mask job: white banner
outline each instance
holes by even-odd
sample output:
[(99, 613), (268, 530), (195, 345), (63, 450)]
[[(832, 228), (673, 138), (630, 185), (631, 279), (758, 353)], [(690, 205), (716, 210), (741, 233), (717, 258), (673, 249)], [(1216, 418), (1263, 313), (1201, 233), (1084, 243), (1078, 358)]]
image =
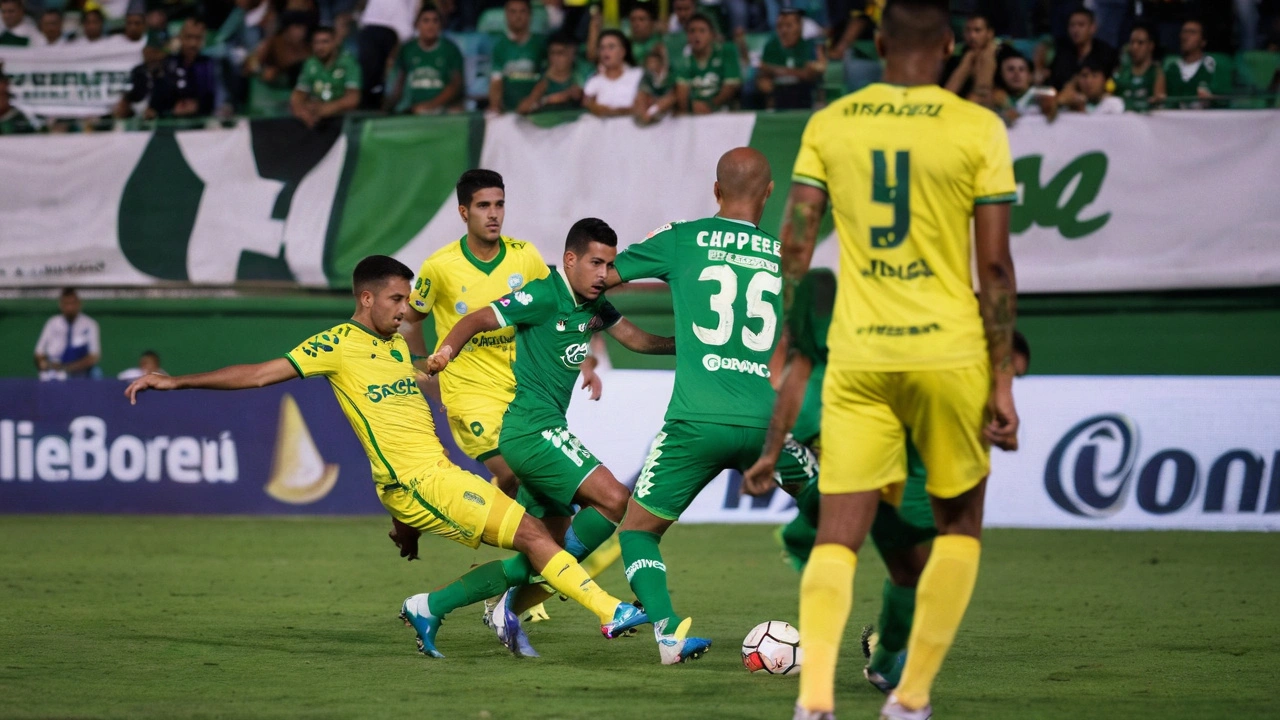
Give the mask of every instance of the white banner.
[(143, 41), (130, 42), (122, 37), (116, 36), (93, 43), (66, 43), (45, 47), (0, 46), (0, 61), (9, 77), (13, 105), (27, 115), (59, 118), (96, 117), (110, 115), (114, 105), (128, 88), (131, 70), (142, 62)]
[[(994, 451), (985, 525), (996, 527), (1228, 530), (1280, 530), (1280, 378), (1126, 377), (1035, 377), (1018, 380), (1015, 390), (1022, 427), (1018, 453)], [(569, 410), (569, 428), (622, 480), (637, 476), (652, 438), (660, 429), (674, 379), (672, 371), (605, 371), (603, 399), (593, 403), (579, 392)], [(782, 523), (793, 517), (793, 502), (781, 491), (762, 501), (739, 495), (737, 477), (725, 472), (706, 488), (681, 520), (685, 522)]]

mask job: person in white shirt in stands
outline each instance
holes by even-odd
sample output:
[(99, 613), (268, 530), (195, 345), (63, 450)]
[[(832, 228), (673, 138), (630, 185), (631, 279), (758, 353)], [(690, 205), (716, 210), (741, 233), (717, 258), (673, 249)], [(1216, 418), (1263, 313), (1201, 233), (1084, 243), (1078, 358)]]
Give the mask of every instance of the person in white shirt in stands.
[(361, 109), (381, 110), (385, 93), (385, 82), (388, 60), (396, 55), (399, 45), (412, 41), (415, 35), (415, 24), (422, 0), (367, 0), (360, 18), (360, 28), (357, 38), (358, 53), (357, 58), (361, 68), (363, 85)]
[(98, 323), (81, 312), (81, 301), (73, 288), (65, 288), (61, 293), (59, 301), (60, 314), (51, 317), (45, 324), (35, 348), (35, 363), (39, 371), (41, 380), (63, 380), (69, 377), (100, 377), (100, 372), (97, 366), (101, 353)]
[(643, 76), (643, 70), (635, 66), (629, 41), (623, 33), (617, 30), (606, 30), (600, 34), (597, 47), (598, 71), (587, 82), (583, 90), (583, 106), (591, 113), (601, 118), (627, 116), (632, 114), (638, 89)]
[(116, 378), (120, 380), (131, 381), (148, 374), (153, 373), (164, 375), (169, 375), (160, 367), (160, 360), (158, 354), (152, 350), (146, 350), (141, 354), (137, 366), (121, 371)]

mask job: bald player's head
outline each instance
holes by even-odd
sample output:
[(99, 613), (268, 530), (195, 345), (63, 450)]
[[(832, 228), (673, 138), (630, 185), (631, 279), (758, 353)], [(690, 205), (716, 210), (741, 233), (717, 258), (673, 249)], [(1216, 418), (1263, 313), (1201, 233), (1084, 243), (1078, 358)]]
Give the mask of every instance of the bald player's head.
[(721, 202), (757, 202), (762, 204), (772, 190), (772, 178), (770, 165), (762, 153), (749, 147), (739, 147), (725, 153), (719, 160), (716, 170), (716, 185), (717, 195)]
[(950, 24), (949, 3), (944, 0), (889, 0), (883, 11), (879, 37), (881, 43), (882, 53), (931, 51), (937, 49), (950, 47), (954, 39)]

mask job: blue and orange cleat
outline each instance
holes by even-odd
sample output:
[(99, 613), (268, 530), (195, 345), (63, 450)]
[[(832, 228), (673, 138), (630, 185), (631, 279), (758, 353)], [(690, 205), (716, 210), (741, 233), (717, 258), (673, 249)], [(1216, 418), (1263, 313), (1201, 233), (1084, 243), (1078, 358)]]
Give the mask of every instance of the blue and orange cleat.
[(635, 633), (638, 626), (649, 623), (649, 619), (643, 610), (631, 604), (623, 602), (618, 604), (611, 622), (601, 626), (601, 632), (606, 638), (611, 639), (631, 635)]
[(692, 622), (691, 618), (685, 618), (672, 634), (663, 634), (667, 623), (665, 619), (655, 624), (654, 630), (660, 653), (662, 665), (672, 665), (698, 659), (709, 650), (712, 642), (709, 638), (687, 637)]
[(426, 656), (434, 658), (445, 658), (443, 654), (439, 652), (435, 646), (435, 638), (443, 620), (430, 614), (427, 601), (428, 594), (423, 593), (408, 597), (404, 602), (399, 616), (406, 624), (415, 630), (418, 650)]

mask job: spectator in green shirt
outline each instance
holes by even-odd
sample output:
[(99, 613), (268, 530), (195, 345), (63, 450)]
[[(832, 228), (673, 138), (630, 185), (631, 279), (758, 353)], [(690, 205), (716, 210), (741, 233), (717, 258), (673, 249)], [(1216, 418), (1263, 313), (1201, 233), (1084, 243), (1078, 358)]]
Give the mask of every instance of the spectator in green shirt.
[(1130, 61), (1128, 67), (1124, 67), (1115, 74), (1116, 93), (1123, 99), (1127, 110), (1137, 112), (1145, 112), (1160, 105), (1166, 97), (1166, 77), (1164, 71), (1154, 60), (1155, 44), (1150, 30), (1142, 25), (1132, 29), (1127, 50)]
[(489, 93), (489, 110), (499, 113), (515, 109), (529, 96), (538, 83), (547, 58), (547, 42), (543, 36), (534, 34), (530, 31), (531, 15), (530, 0), (505, 0), (505, 14), (508, 34), (499, 40), (492, 53), (492, 69)]
[(665, 47), (659, 42), (643, 60), (644, 72), (637, 94), (634, 115), (638, 124), (643, 125), (651, 124), (676, 111), (677, 107), (677, 98), (674, 79), (669, 69)]
[(760, 67), (756, 77), (757, 87), (766, 100), (767, 107), (780, 110), (813, 108), (815, 88), (825, 72), (825, 61), (814, 42), (802, 38), (802, 22), (803, 14), (800, 10), (788, 7), (781, 10), (776, 21), (776, 34), (768, 40), (764, 48)]
[(427, 4), (419, 13), (416, 21), (417, 39), (400, 47), (396, 62), (399, 78), (397, 88), (389, 99), (387, 110), (394, 109), (408, 86), (409, 112), (415, 114), (433, 114), (448, 110), (461, 110), (463, 98), (463, 59), (460, 49), (450, 40), (442, 36), (443, 19), (439, 9)]
[(676, 84), (679, 107), (694, 114), (706, 114), (729, 107), (733, 104), (741, 87), (742, 77), (736, 48), (730, 44), (716, 43), (714, 26), (706, 15), (698, 13), (686, 25), (689, 52), (680, 60), (676, 74)]
[[(1180, 34), (1180, 57), (1167, 65), (1166, 81), (1168, 96), (1181, 99), (1176, 106), (1183, 108), (1204, 108), (1209, 106), (1207, 101), (1212, 95), (1211, 86), (1216, 69), (1216, 61), (1205, 53), (1206, 44), (1203, 25), (1199, 20), (1188, 20), (1183, 24)], [(1200, 100), (1189, 100), (1189, 98), (1200, 98)]]
[(662, 47), (662, 37), (659, 31), (657, 11), (652, 2), (637, 3), (631, 10), (628, 16), (630, 25), (630, 40), (634, 57), (641, 63), (655, 47)]
[(583, 87), (574, 70), (577, 53), (577, 45), (571, 33), (561, 33), (550, 39), (548, 54), (548, 66), (529, 94), (520, 101), (516, 107), (517, 113), (526, 114), (541, 111), (566, 110), (580, 107), (583, 96)]
[(325, 118), (337, 116), (356, 109), (360, 105), (361, 89), (361, 69), (355, 58), (345, 51), (338, 49), (333, 28), (319, 27), (313, 32), (312, 43), (313, 56), (304, 63), (290, 101), (292, 113), (310, 129)]

